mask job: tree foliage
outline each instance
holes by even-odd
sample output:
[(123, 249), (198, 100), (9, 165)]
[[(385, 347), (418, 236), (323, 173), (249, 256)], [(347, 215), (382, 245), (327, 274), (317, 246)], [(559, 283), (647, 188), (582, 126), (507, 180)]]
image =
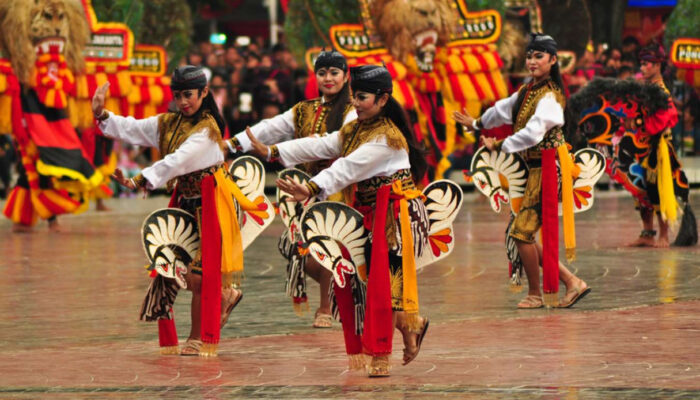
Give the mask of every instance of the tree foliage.
[(679, 0), (676, 6), (670, 16), (667, 22), (664, 38), (666, 48), (670, 51), (670, 47), (675, 39), (683, 37), (700, 38), (700, 2), (696, 0)]
[(318, 46), (332, 47), (329, 38), (329, 31), (331, 26), (343, 23), (360, 23), (361, 19), (357, 0), (303, 0), (290, 0), (284, 27), (288, 45), (299, 62), (302, 61), (307, 48)]

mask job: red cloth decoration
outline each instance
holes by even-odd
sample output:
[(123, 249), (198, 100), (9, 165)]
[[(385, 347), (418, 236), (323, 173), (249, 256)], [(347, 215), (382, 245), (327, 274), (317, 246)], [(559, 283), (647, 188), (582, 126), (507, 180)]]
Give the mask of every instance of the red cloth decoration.
[(367, 287), (364, 329), (362, 340), (365, 353), (374, 356), (388, 355), (392, 352), (393, 324), (391, 298), (391, 289), (388, 250), (388, 245), (386, 239), (385, 228), (391, 190), (391, 185), (385, 185), (378, 189), (377, 193), (372, 234), (372, 250)]
[[(159, 341), (159, 347), (169, 347), (178, 346), (178, 339), (174, 319), (158, 319)], [(174, 315), (172, 308), (171, 307), (170, 314)]]
[(217, 210), (215, 198), (215, 183), (214, 176), (210, 175), (203, 179), (201, 185), (202, 204), (201, 211), (201, 233), (200, 231), (202, 258), (201, 312), (201, 334), (203, 343), (218, 344), (220, 337), (221, 299), (222, 280), (221, 275), (221, 255), (222, 245), (221, 233), (217, 215)]
[(559, 258), (559, 239), (558, 231), (559, 227), (558, 208), (558, 180), (556, 162), (557, 152), (556, 148), (542, 150), (542, 189), (541, 193), (542, 219), (542, 233), (543, 255), (542, 265), (543, 273), (543, 289), (545, 294), (555, 294), (558, 292), (559, 280), (559, 272), (558, 268)]
[(342, 288), (337, 285), (333, 285), (334, 292), (342, 324), (347, 354), (352, 355), (360, 354), (362, 351), (362, 340), (361, 336), (357, 335), (355, 328), (356, 323), (355, 318), (355, 306), (352, 293), (352, 286), (349, 277), (345, 277), (346, 285)]

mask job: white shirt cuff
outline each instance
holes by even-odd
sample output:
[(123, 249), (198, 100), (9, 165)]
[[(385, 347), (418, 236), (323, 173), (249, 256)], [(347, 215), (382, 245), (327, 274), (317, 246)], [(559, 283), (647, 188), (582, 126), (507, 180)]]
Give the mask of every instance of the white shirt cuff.
[(238, 133), (235, 137), (237, 138), (242, 151), (247, 153), (248, 152), (252, 149), (252, 144), (250, 140), (245, 131)]

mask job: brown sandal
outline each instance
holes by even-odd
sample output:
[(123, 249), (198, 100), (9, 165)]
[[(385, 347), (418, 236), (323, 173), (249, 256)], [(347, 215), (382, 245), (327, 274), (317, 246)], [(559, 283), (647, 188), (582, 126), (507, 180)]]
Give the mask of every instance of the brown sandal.
[(180, 352), (180, 356), (198, 356), (203, 343), (201, 340), (195, 339), (188, 339)]
[[(220, 327), (223, 328), (227, 322), (232, 311), (242, 299), (243, 295), (242, 291), (236, 289), (231, 287), (222, 291), (222, 301)], [(238, 296), (235, 295), (237, 292)]]
[(532, 295), (528, 295), (519, 302), (517, 306), (518, 309), (536, 309), (544, 307), (544, 302), (542, 296)]
[(404, 360), (402, 365), (407, 365), (416, 358), (421, 348), (422, 342), (427, 332), (429, 325), (430, 320), (426, 317), (424, 320), (423, 325), (421, 330), (418, 334), (416, 340), (416, 347), (415, 351), (411, 352), (407, 349), (403, 349), (404, 355)]
[(572, 293), (575, 295), (567, 302), (559, 304), (558, 308), (570, 308), (589, 293), (590, 293), (591, 289), (585, 282), (581, 282), (584, 284), (580, 287), (575, 287), (571, 289), (566, 291), (565, 297)]

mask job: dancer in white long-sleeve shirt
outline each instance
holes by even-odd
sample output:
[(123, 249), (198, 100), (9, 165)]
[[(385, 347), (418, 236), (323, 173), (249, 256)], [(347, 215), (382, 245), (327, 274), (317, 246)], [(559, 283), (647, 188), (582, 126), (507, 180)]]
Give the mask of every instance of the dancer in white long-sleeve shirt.
[[(201, 67), (185, 66), (174, 71), (171, 86), (178, 110), (141, 120), (118, 116), (104, 109), (104, 104), (108, 83), (98, 89), (93, 99), (93, 111), (102, 131), (106, 136), (136, 145), (156, 147), (164, 157), (132, 179), (126, 179), (120, 169), (115, 172), (115, 179), (127, 188), (149, 190), (167, 185), (175, 190), (170, 206), (181, 208), (195, 216), (200, 225), (201, 251), (188, 267), (185, 277), (188, 290), (192, 291), (192, 326), (187, 342), (180, 355), (215, 355), (221, 327), (226, 321), (230, 312), (242, 297), (242, 292), (234, 287), (242, 273), (242, 251), (239, 228), (234, 209), (233, 198), (245, 209), (257, 208), (230, 185), (235, 185), (229, 178), (224, 159), (225, 145), (221, 136), (224, 124), (207, 86), (206, 78)], [(161, 347), (177, 348), (177, 338), (172, 321), (172, 306), (177, 288), (172, 279), (165, 279), (161, 285), (152, 284), (141, 312), (141, 320), (159, 320)]]
[[(269, 119), (264, 120), (250, 128), (254, 137), (263, 144), (271, 145), (295, 139), (313, 136), (324, 136), (329, 132), (338, 131), (343, 125), (356, 119), (357, 115), (350, 101), (350, 91), (348, 81), (348, 69), (346, 59), (338, 51), (322, 51), (317, 58), (314, 67), (320, 97), (300, 102), (286, 112)], [(306, 291), (306, 275), (311, 276), (320, 286), (320, 304), (315, 314), (313, 326), (317, 328), (330, 328), (332, 319), (329, 293), (332, 274), (321, 266), (311, 257), (300, 253), (297, 241), (286, 234), (280, 238), (280, 248), (288, 261), (287, 272), (287, 294), (292, 297), (295, 310), (300, 315), (308, 306)], [(227, 142), (231, 152), (249, 152), (253, 146), (245, 131), (239, 133)], [(312, 176), (330, 165), (330, 160), (322, 160), (303, 164), (298, 167)], [(342, 187), (332, 193), (331, 199), (342, 202), (342, 196), (339, 192)]]

